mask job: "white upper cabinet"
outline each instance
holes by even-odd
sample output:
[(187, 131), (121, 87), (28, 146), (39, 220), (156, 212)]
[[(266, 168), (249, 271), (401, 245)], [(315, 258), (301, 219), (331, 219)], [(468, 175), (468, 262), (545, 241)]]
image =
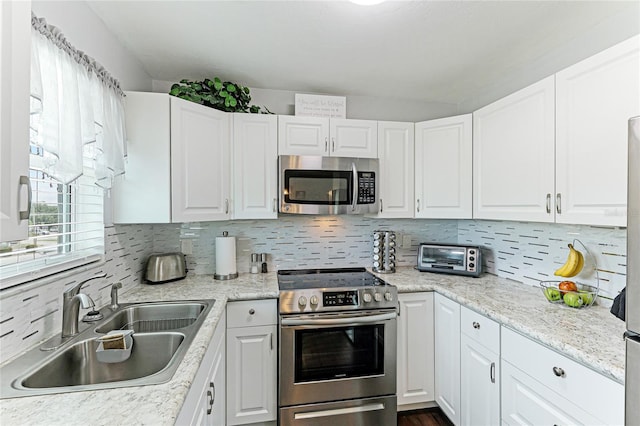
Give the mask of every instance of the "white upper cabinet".
[(256, 114), (234, 113), (233, 118), (233, 206), (232, 217), (236, 219), (277, 219), (277, 116), (265, 114)]
[(230, 218), (230, 128), (232, 115), (166, 94), (139, 92), (127, 92), (125, 108), (128, 144), (127, 172), (116, 178), (112, 194), (114, 201), (114, 223), (160, 223), (225, 220)]
[(160, 93), (126, 92), (125, 103), (125, 113), (127, 136), (127, 151), (126, 173), (118, 176), (114, 179), (112, 194), (114, 223), (171, 223), (171, 188), (170, 108), (169, 95)]
[(369, 120), (337, 119), (330, 119), (330, 156), (365, 158), (378, 158), (378, 143), (377, 122)]
[(175, 97), (171, 97), (171, 159), (172, 181), (172, 222), (183, 222), (225, 220), (230, 218), (230, 128), (232, 115)]
[(29, 103), (30, 85), (31, 3), (27, 1), (22, 2), (4, 1), (0, 3), (0, 165), (1, 171), (0, 176), (0, 242), (27, 239), (28, 233), (29, 168)]
[(428, 121), (415, 124), (415, 192), (416, 196), (415, 217), (420, 218), (470, 219), (472, 215), (472, 162), (473, 148), (472, 125), (472, 114), (458, 116)]
[(473, 218), (480, 219), (521, 220), (543, 222), (553, 222), (554, 158), (555, 114), (554, 77), (551, 76), (480, 109), (473, 113), (474, 154), (473, 169), (474, 205)]
[(640, 36), (636, 36), (570, 67), (556, 74), (556, 222), (563, 223), (626, 226), (627, 188), (627, 122), (629, 118), (640, 115)]
[(289, 116), (280, 115), (278, 118), (278, 155), (314, 155), (325, 156), (329, 155), (329, 119), (325, 118)]
[(380, 209), (377, 217), (384, 218), (413, 218), (414, 201), (414, 124), (401, 122), (378, 122), (378, 150), (380, 181), (379, 195), (380, 201)]
[(377, 158), (378, 153), (377, 144), (377, 122), (368, 120), (333, 119), (312, 117), (286, 116), (280, 115), (278, 119), (278, 155), (309, 155), (372, 158)]

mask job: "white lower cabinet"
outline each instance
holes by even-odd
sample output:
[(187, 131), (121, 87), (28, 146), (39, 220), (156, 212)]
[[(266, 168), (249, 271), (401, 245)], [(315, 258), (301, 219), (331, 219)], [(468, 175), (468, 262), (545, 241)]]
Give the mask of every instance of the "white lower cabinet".
[(500, 325), (496, 322), (485, 317), (465, 307), (461, 307), (461, 314), (460, 367), (461, 387), (461, 425), (500, 425), (500, 417)]
[(255, 300), (253, 301), (231, 302), (227, 305), (227, 426), (275, 421), (277, 417), (277, 310), (276, 300)]
[(398, 321), (397, 356), (397, 403), (400, 410), (402, 405), (421, 403), (434, 401), (435, 397), (434, 388), (434, 330), (433, 293), (429, 292), (413, 293), (399, 294), (398, 298), (400, 306)]
[(225, 343), (226, 321), (223, 315), (217, 326), (213, 337), (203, 358), (202, 362), (188, 393), (182, 408), (176, 420), (176, 425), (225, 426), (225, 393), (226, 389), (225, 380)]
[(620, 425), (624, 424), (624, 386), (586, 367), (507, 328), (502, 327), (501, 340), (502, 374), (502, 424), (509, 425), (550, 424)]
[(456, 425), (460, 425), (460, 305), (453, 301), (437, 293), (434, 299), (435, 333), (435, 398), (438, 405), (451, 421)]

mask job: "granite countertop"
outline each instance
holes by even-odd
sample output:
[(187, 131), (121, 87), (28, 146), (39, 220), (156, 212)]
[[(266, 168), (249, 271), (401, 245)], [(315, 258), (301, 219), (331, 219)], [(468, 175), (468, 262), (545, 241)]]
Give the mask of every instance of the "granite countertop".
[[(278, 298), (277, 278), (275, 273), (253, 275), (242, 273), (238, 279), (227, 281), (216, 281), (210, 276), (189, 276), (184, 280), (161, 285), (141, 285), (120, 296), (122, 303), (147, 301), (217, 299), (215, 303), (171, 381), (165, 384), (8, 399), (0, 400), (1, 421), (4, 425), (77, 424), (109, 425), (118, 424), (173, 425), (181, 407), (220, 317), (224, 314), (227, 301)], [(609, 313), (608, 309), (596, 306), (578, 310), (547, 302), (538, 288), (486, 274), (480, 279), (419, 272), (409, 267), (401, 268), (394, 274), (380, 275), (385, 281), (397, 286), (399, 292), (435, 291), (526, 335), (541, 343), (562, 353), (621, 383), (624, 381), (625, 346), (622, 337), (625, 327), (624, 323)]]

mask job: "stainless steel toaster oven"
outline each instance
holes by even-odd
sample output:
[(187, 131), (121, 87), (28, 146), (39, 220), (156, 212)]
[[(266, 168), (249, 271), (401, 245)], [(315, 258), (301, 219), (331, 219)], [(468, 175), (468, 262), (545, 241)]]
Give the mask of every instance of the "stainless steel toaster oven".
[(453, 244), (431, 243), (421, 243), (418, 250), (417, 261), (417, 268), (419, 271), (444, 273), (462, 275), (477, 277), (482, 273), (482, 254), (480, 246), (468, 246)]

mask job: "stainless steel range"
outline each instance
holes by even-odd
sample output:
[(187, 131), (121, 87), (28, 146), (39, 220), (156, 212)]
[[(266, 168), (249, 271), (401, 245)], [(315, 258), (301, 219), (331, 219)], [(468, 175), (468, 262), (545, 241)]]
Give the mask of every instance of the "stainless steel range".
[(352, 425), (387, 426), (396, 424), (396, 339), (397, 289), (363, 268), (342, 269), (278, 270), (280, 327), (279, 352), (279, 423), (283, 426), (354, 424)]

